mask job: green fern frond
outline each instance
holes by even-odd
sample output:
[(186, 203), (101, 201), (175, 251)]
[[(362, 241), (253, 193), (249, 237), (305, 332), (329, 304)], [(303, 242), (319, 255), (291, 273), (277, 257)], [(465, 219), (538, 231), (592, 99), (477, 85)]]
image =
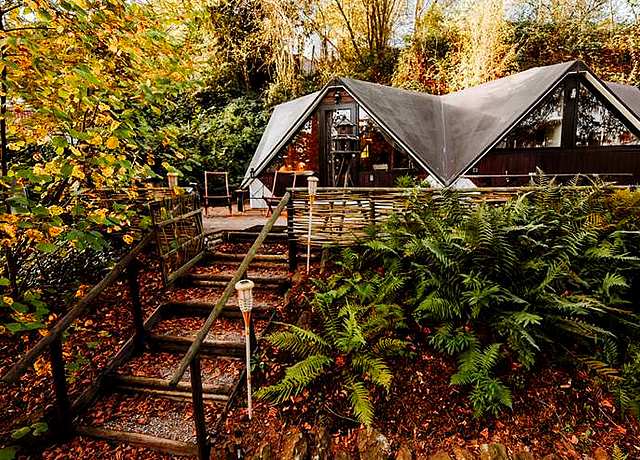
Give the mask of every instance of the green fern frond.
[(353, 357), (351, 364), (354, 369), (355, 370), (362, 375), (370, 378), (373, 383), (386, 389), (389, 390), (393, 376), (389, 368), (382, 358), (376, 357), (369, 354), (360, 354)]
[(323, 355), (312, 355), (290, 367), (285, 371), (285, 375), (281, 381), (277, 384), (260, 389), (256, 393), (256, 398), (270, 400), (276, 403), (282, 402), (293, 396), (297, 395), (305, 388), (323, 374), (325, 370), (333, 361), (330, 357)]
[(374, 412), (371, 395), (363, 382), (359, 381), (355, 381), (347, 385), (350, 391), (350, 395), (349, 397), (353, 412), (357, 419), (359, 421), (369, 428), (373, 422), (374, 416)]
[(273, 333), (266, 338), (270, 343), (278, 348), (288, 351), (298, 356), (308, 356), (314, 354), (324, 353), (329, 346), (328, 342), (315, 333), (294, 325), (287, 325), (289, 331), (281, 331)]

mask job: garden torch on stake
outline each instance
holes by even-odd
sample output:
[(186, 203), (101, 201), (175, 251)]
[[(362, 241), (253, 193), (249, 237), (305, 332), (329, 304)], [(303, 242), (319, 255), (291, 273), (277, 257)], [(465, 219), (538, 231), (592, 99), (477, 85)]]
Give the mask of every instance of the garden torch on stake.
[(248, 415), (250, 420), (252, 417), (252, 406), (251, 383), (251, 376), (250, 357), (251, 353), (250, 344), (251, 340), (250, 335), (251, 311), (253, 306), (253, 297), (252, 290), (255, 284), (251, 281), (246, 279), (237, 282), (235, 285), (235, 289), (237, 290), (238, 304), (244, 320), (245, 330), (246, 367), (247, 396), (248, 408)]
[(308, 178), (309, 211), (308, 229), (307, 248), (307, 254), (306, 273), (309, 274), (310, 268), (311, 237), (312, 227), (312, 208), (316, 194), (319, 178), (312, 176)]

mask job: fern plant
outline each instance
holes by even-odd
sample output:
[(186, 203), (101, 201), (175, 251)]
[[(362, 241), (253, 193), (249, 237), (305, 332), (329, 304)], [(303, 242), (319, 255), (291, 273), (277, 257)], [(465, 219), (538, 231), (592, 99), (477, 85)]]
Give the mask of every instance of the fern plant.
[[(498, 360), (517, 361), (525, 371), (534, 367), (541, 352), (564, 356), (567, 349), (596, 361), (604, 345), (611, 356), (615, 344), (628, 344), (639, 339), (640, 321), (633, 299), (640, 281), (640, 193), (622, 192), (609, 193), (600, 184), (578, 189), (558, 186), (542, 177), (537, 189), (500, 204), (475, 203), (453, 190), (444, 190), (437, 199), (415, 192), (408, 210), (389, 219), (366, 243), (367, 251), (375, 253), (389, 266), (389, 258), (396, 258), (396, 271), (416, 281), (404, 302), (417, 321), (434, 329), (429, 342), (438, 350), (461, 357), (460, 371), (452, 378), (452, 384), (472, 386), (471, 398), (477, 413), (494, 412), (501, 406), (510, 406), (508, 391), (500, 381), (494, 379), (494, 367), (472, 367), (480, 355), (493, 350), (493, 344), (502, 343)], [(633, 410), (638, 390), (634, 382), (634, 360), (626, 360), (626, 373), (622, 378), (622, 361), (608, 361), (601, 368), (614, 368), (627, 387), (612, 379), (622, 406)]]
[(404, 312), (401, 307), (391, 302), (405, 281), (401, 276), (391, 273), (384, 276), (377, 273), (360, 273), (360, 256), (347, 248), (337, 262), (344, 270), (328, 279), (327, 283), (317, 281), (318, 290), (312, 302), (313, 309), (317, 314), (319, 327), (313, 331), (286, 324), (284, 330), (271, 334), (268, 338), (269, 342), (279, 349), (289, 352), (298, 362), (286, 369), (284, 376), (277, 384), (260, 389), (256, 397), (279, 403), (299, 394), (306, 388), (322, 379), (339, 382), (342, 390), (347, 394), (352, 413), (359, 422), (370, 427), (374, 417), (373, 394), (376, 389), (389, 390), (393, 379), (387, 358), (406, 353), (408, 343), (394, 336), (394, 331), (405, 324)]

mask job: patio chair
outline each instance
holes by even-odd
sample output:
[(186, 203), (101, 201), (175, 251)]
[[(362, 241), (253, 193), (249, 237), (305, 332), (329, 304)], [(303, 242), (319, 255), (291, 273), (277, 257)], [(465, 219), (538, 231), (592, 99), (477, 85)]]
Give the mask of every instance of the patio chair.
[(288, 188), (295, 188), (296, 185), (297, 173), (288, 171), (275, 171), (274, 174), (270, 197), (262, 196), (268, 207), (267, 215), (270, 215), (273, 211), (273, 207), (276, 206), (285, 194)]
[(204, 176), (204, 199), (205, 215), (207, 215), (210, 203), (225, 202), (229, 210), (229, 214), (233, 214), (232, 205), (232, 198), (229, 187), (228, 180), (228, 172), (216, 171), (205, 171)]

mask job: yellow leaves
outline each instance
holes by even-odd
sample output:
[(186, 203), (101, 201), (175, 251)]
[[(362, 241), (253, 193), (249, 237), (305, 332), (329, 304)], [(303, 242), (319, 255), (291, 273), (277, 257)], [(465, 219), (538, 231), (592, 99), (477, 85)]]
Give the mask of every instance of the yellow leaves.
[(51, 365), (50, 361), (43, 356), (41, 356), (35, 361), (33, 366), (35, 371), (38, 376), (42, 377), (47, 376), (51, 374)]
[(11, 150), (17, 151), (22, 149), (25, 147), (26, 143), (23, 141), (17, 141), (8, 144), (8, 148)]
[(75, 294), (76, 299), (77, 298), (83, 298), (87, 291), (90, 286), (85, 284), (81, 284), (78, 288)]
[(57, 216), (61, 215), (64, 211), (65, 210), (61, 207), (57, 205), (53, 205), (48, 207), (49, 212), (51, 216)]
[(41, 164), (35, 164), (32, 169), (33, 174), (37, 176), (41, 176), (46, 175), (46, 172), (44, 168)]
[(33, 241), (38, 242), (44, 241), (44, 235), (41, 231), (34, 229), (27, 229), (25, 233), (25, 234), (29, 239)]
[(56, 237), (60, 235), (63, 231), (64, 230), (60, 227), (54, 226), (50, 227), (49, 226), (48, 232), (50, 236), (55, 238)]
[(88, 143), (95, 146), (99, 146), (102, 145), (103, 141), (102, 137), (99, 134), (95, 133), (94, 133), (91, 138), (87, 141)]
[(85, 174), (84, 173), (79, 165), (75, 165), (73, 168), (72, 173), (71, 172), (72, 177), (82, 180), (85, 178)]
[(124, 234), (122, 238), (125, 243), (129, 245), (130, 245), (133, 243), (134, 239), (131, 235), (127, 234)]
[(4, 305), (9, 306), (9, 307), (13, 305), (14, 301), (12, 297), (8, 296), (3, 296), (2, 299)]
[(109, 149), (116, 149), (119, 145), (119, 140), (117, 137), (113, 136), (112, 136), (108, 138), (106, 142), (106, 147)]
[(16, 229), (17, 229), (15, 225), (8, 223), (4, 223), (0, 224), (0, 232), (4, 233), (5, 234), (11, 238), (15, 238), (16, 234)]

